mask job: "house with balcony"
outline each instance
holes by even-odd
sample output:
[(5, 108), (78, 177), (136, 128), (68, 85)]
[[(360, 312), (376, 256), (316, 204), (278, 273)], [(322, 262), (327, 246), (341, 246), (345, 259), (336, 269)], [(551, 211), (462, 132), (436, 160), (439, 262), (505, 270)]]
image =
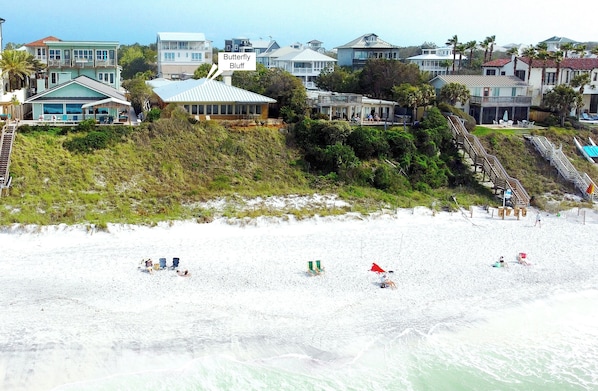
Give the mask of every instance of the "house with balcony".
[(462, 109), (474, 118), (478, 124), (490, 124), (503, 118), (506, 111), (509, 120), (517, 121), (528, 120), (532, 99), (528, 94), (528, 84), (515, 76), (491, 76), (469, 75), (439, 75), (429, 82), (435, 89), (438, 97), (441, 88), (450, 83), (458, 83), (466, 86), (470, 93), (470, 100), (464, 104), (458, 103)]
[(231, 52), (235, 53), (240, 52), (248, 52), (259, 54), (273, 51), (280, 48), (279, 44), (274, 40), (253, 40), (243, 37), (238, 38), (233, 38), (229, 40), (225, 40), (225, 52)]
[(399, 47), (382, 40), (376, 34), (370, 33), (357, 38), (341, 46), (335, 48), (337, 52), (338, 65), (344, 67), (350, 67), (353, 69), (359, 69), (363, 68), (369, 59), (380, 59), (399, 60)]
[(45, 90), (25, 100), (24, 104), (31, 105), (31, 120), (36, 124), (50, 123), (55, 124), (61, 124), (76, 123), (86, 119), (93, 118), (100, 123), (106, 124), (129, 121), (129, 112), (131, 104), (122, 93), (107, 84), (84, 75), (81, 75)]
[(378, 118), (378, 122), (393, 122), (395, 109), (397, 102), (369, 98), (358, 94), (350, 93), (341, 93), (325, 91), (307, 91), (308, 104), (313, 113), (323, 114), (328, 116), (329, 120), (334, 120), (343, 119), (347, 120), (351, 119), (360, 123), (368, 123), (367, 119), (369, 115)]
[(118, 42), (96, 41), (64, 41), (54, 36), (50, 36), (24, 45), (23, 48), (37, 60), (46, 65), (46, 70), (35, 75), (35, 82), (31, 87), (30, 95), (39, 93), (80, 76), (86, 76), (91, 79), (96, 80), (119, 91), (121, 78), (120, 73), (121, 69), (117, 62)]
[[(594, 114), (598, 113), (598, 58), (570, 58), (564, 58), (558, 63), (551, 59), (544, 60), (513, 56), (511, 59), (496, 60), (483, 64), (482, 71), (484, 75), (492, 75), (515, 76), (522, 80), (529, 81), (529, 94), (532, 99), (532, 105), (541, 105), (543, 95), (559, 84), (570, 85), (572, 79), (579, 74), (585, 73), (589, 75), (590, 83), (583, 87), (582, 99), (583, 103), (582, 112), (588, 112)], [(579, 91), (579, 87), (574, 88)]]
[[(422, 72), (428, 72), (433, 77), (440, 75), (445, 75), (450, 73), (452, 69), (453, 57), (453, 46), (446, 46), (448, 47), (436, 48), (422, 48), (422, 53), (419, 55), (406, 58), (406, 62), (416, 64)], [(461, 56), (460, 59), (458, 55), (455, 58), (455, 69), (460, 69), (462, 61), (467, 60), (467, 56)]]
[(159, 32), (157, 35), (157, 69), (158, 77), (174, 80), (191, 78), (197, 68), (203, 64), (213, 64), (212, 46), (211, 41), (205, 39), (205, 35), (201, 33), (171, 32)]
[(323, 70), (333, 69), (337, 60), (308, 48), (299, 49), (292, 47), (284, 47), (274, 51), (257, 56), (257, 62), (261, 63), (269, 68), (278, 68), (283, 69), (300, 79), (307, 89), (316, 89), (315, 80)]

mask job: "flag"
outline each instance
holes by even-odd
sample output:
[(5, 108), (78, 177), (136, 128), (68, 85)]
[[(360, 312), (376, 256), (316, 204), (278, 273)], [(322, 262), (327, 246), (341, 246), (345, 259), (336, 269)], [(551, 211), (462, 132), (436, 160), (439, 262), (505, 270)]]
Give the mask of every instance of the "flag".
[(595, 189), (594, 184), (595, 183), (591, 182), (588, 187), (586, 191), (587, 194), (593, 194)]
[(375, 263), (373, 263), (371, 269), (371, 271), (379, 273), (384, 273), (385, 271), (379, 266)]

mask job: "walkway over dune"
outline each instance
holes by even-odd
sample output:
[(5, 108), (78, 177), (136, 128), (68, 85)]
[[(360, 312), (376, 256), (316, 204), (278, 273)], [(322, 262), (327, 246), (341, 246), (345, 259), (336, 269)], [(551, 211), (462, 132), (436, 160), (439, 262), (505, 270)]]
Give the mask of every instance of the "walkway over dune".
[(469, 133), (458, 116), (450, 115), (448, 118), (449, 126), (458, 147), (464, 150), (473, 162), (475, 172), (479, 166), (484, 176), (484, 181), (488, 175), (488, 180), (493, 183), (493, 190), (511, 191), (511, 201), (514, 207), (525, 207), (529, 205), (530, 197), (524, 188), (518, 180), (509, 176), (497, 157), (487, 153), (477, 137)]

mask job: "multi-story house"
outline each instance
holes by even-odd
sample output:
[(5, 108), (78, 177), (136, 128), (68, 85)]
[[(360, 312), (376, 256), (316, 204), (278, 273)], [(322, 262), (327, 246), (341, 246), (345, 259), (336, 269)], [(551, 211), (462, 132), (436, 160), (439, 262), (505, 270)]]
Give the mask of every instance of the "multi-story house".
[(205, 35), (201, 33), (169, 32), (159, 32), (157, 35), (157, 69), (158, 77), (175, 80), (191, 78), (197, 68), (203, 64), (212, 64), (213, 61), (211, 41), (205, 39)]
[[(529, 94), (532, 98), (533, 105), (540, 105), (544, 94), (550, 91), (557, 85), (562, 84), (569, 85), (574, 77), (585, 72), (589, 75), (590, 83), (583, 87), (583, 105), (582, 110), (593, 114), (598, 113), (598, 58), (564, 58), (558, 63), (551, 59), (542, 60), (538, 59), (531, 60), (526, 57), (518, 57), (514, 56), (510, 59), (496, 60), (483, 64), (482, 69), (483, 75), (499, 75), (514, 76), (529, 82)], [(579, 91), (580, 87), (574, 87)]]
[(269, 52), (280, 48), (277, 42), (271, 39), (269, 40), (251, 40), (247, 38), (242, 37), (238, 38), (233, 38), (229, 40), (225, 40), (225, 52), (250, 52), (258, 54)]
[[(432, 76), (445, 75), (450, 73), (452, 69), (453, 58), (453, 49), (452, 45), (447, 47), (437, 48), (422, 48), (422, 54), (410, 57), (406, 59), (407, 62), (416, 64), (422, 72), (427, 72)], [(455, 69), (459, 69), (462, 61), (467, 60), (467, 57), (463, 56), (455, 56)]]
[(478, 124), (490, 124), (505, 117), (514, 121), (528, 120), (532, 98), (528, 94), (527, 83), (517, 77), (509, 76), (453, 75), (439, 75), (430, 81), (431, 85), (436, 89), (437, 95), (443, 86), (453, 82), (467, 86), (470, 93), (470, 100), (464, 104), (459, 103), (465, 112), (474, 117)]
[(580, 42), (575, 41), (565, 37), (561, 37), (555, 36), (540, 42), (547, 45), (547, 51), (551, 52), (555, 52), (556, 51), (561, 50), (561, 46), (564, 44), (578, 45)]
[(85, 76), (119, 90), (121, 86), (120, 67), (117, 62), (118, 42), (98, 41), (64, 41), (52, 36), (44, 38), (24, 45), (24, 49), (36, 59), (47, 66), (44, 73), (38, 73), (35, 77), (36, 82), (29, 94), (35, 94), (81, 76)]
[(343, 45), (336, 48), (337, 51), (338, 65), (341, 66), (351, 67), (353, 69), (358, 69), (363, 68), (369, 59), (382, 58), (384, 59), (399, 60), (399, 47), (386, 42), (379, 38), (376, 34), (370, 33), (357, 38)]
[(307, 89), (316, 89), (315, 80), (323, 70), (333, 69), (336, 59), (314, 51), (308, 48), (298, 49), (291, 47), (283, 47), (283, 48), (257, 56), (257, 62), (264, 64), (267, 68), (281, 68), (299, 78)]

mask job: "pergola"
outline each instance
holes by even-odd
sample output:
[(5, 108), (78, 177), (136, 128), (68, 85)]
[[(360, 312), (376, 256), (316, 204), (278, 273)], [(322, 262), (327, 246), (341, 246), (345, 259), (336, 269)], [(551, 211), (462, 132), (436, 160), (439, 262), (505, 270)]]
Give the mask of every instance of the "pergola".
[[(93, 108), (93, 109), (100, 107), (116, 109), (126, 109), (128, 113), (131, 103), (127, 101), (118, 99), (116, 98), (110, 97), (101, 100), (88, 103), (81, 105), (82, 109), (89, 108)], [(94, 119), (96, 119), (97, 114), (94, 109)], [(129, 122), (130, 124), (130, 115), (128, 117)], [(85, 114), (84, 117), (85, 119)]]

